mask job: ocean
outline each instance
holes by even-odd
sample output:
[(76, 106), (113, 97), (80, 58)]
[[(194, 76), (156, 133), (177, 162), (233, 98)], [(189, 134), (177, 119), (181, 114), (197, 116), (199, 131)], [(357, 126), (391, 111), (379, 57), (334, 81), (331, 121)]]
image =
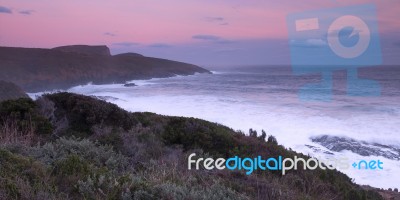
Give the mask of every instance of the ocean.
[[(347, 95), (346, 81), (347, 77), (345, 71), (338, 71), (333, 74), (333, 88), (331, 101), (306, 101), (299, 98), (299, 88), (306, 83), (321, 81), (321, 74), (295, 76), (289, 66), (228, 66), (226, 67), (208, 67), (214, 74), (198, 74), (190, 76), (179, 76), (168, 78), (130, 81), (138, 86), (132, 87), (125, 87), (121, 84), (95, 85), (91, 84), (74, 87), (67, 91), (81, 94), (98, 96), (127, 110), (134, 112), (152, 112), (164, 115), (176, 116), (195, 117), (222, 124), (237, 130), (241, 130), (247, 133), (250, 127), (260, 133), (263, 128), (269, 135), (274, 135), (280, 144), (299, 152), (319, 158), (335, 158), (344, 157), (349, 158), (349, 163), (356, 162), (360, 160), (379, 160), (383, 162), (383, 169), (370, 169), (360, 170), (352, 167), (341, 171), (353, 178), (356, 183), (369, 185), (381, 188), (400, 188), (400, 133), (399, 129), (400, 121), (400, 67), (394, 66), (383, 66), (359, 69), (359, 77), (377, 80), (381, 87), (381, 96), (357, 97)], [(319, 143), (311, 140), (325, 135), (339, 137), (346, 139), (339, 144), (332, 142)], [(374, 154), (375, 149), (381, 153)], [(346, 145), (354, 146), (348, 149)], [(39, 94), (30, 94), (32, 97)], [(368, 89), (362, 87), (358, 90)], [(388, 154), (395, 156), (384, 156)]]

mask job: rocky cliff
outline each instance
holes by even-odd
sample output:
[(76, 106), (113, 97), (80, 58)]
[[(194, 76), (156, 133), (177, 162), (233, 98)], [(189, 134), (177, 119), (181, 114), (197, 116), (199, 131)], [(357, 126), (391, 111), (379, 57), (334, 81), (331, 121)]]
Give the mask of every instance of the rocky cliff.
[(200, 67), (190, 64), (163, 59), (147, 57), (139, 54), (131, 53), (111, 56), (108, 47), (104, 46), (95, 46), (75, 45), (73, 46), (67, 46), (50, 49), (28, 48), (4, 47), (0, 47), (0, 80), (12, 82), (18, 85), (28, 92), (37, 92), (46, 90), (61, 89), (65, 89), (77, 85), (92, 82), (95, 84), (118, 83), (124, 83), (129, 80), (155, 78), (170, 77), (176, 75), (190, 75), (196, 73), (210, 73), (209, 71)]
[(92, 55), (96, 55), (111, 56), (111, 55), (110, 51), (108, 47), (104, 45), (98, 46), (80, 45), (71, 45), (69, 46), (64, 46), (53, 48), (53, 50), (56, 50), (64, 52), (72, 52), (86, 54)]

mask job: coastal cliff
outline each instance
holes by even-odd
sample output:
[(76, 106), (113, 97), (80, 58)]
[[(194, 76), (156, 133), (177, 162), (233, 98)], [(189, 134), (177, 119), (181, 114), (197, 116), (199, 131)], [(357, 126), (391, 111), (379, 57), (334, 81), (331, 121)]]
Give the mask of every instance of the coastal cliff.
[(195, 65), (163, 59), (148, 57), (133, 53), (129, 53), (112, 56), (108, 47), (101, 46), (74, 45), (70, 46), (57, 47), (52, 49), (30, 48), (6, 47), (0, 47), (0, 79), (9, 82), (13, 82), (27, 92), (37, 92), (46, 90), (61, 89), (66, 89), (70, 87), (91, 82), (94, 84), (123, 83), (130, 80), (169, 77), (177, 75), (191, 75), (195, 73), (210, 73), (209, 71)]

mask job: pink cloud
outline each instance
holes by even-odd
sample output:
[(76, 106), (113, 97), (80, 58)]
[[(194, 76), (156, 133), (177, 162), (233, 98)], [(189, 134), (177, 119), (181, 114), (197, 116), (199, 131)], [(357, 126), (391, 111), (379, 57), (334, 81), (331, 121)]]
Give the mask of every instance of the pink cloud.
[[(0, 29), (0, 45), (19, 46), (51, 47), (60, 45), (81, 43), (88, 44), (110, 44), (120, 42), (134, 42), (143, 44), (166, 43), (172, 44), (193, 43), (198, 41), (192, 39), (192, 35), (204, 34), (217, 36), (229, 40), (273, 38), (282, 39), (287, 37), (286, 23), (285, 18), (288, 13), (313, 9), (317, 9), (357, 4), (367, 2), (362, 0), (347, 1), (343, 0), (333, 1), (314, 0), (298, 1), (287, 0), (279, 1), (247, 1), (243, 0), (225, 1), (196, 1), (192, 0), (184, 1), (177, 0), (173, 1), (150, 1), (146, 0), (132, 1), (107, 1), (103, 0), (93, 1), (80, 1), (76, 0), (66, 1), (37, 0), (33, 1), (3, 0), (2, 5), (18, 10), (36, 10), (33, 14), (27, 16), (15, 13), (11, 14), (0, 14), (0, 22), (4, 28)], [(380, 26), (381, 31), (386, 32), (400, 29), (398, 11), (399, 5), (398, 1), (386, 0), (388, 1), (376, 1), (378, 6)], [(225, 26), (205, 20), (206, 18), (217, 16), (224, 19)], [(116, 37), (108, 37), (103, 33), (112, 33)]]

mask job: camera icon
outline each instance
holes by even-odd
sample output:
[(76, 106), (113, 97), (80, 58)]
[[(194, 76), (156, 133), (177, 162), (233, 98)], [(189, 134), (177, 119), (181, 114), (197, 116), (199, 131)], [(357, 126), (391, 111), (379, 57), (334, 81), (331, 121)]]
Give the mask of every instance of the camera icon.
[(321, 81), (317, 83), (309, 83), (300, 88), (299, 97), (304, 100), (315, 100), (330, 101), (332, 97), (333, 82), (332, 77), (333, 70), (347, 70), (347, 94), (353, 96), (380, 96), (380, 87), (379, 83), (373, 80), (359, 78), (357, 73), (359, 68), (364, 67), (381, 65), (382, 59), (376, 12), (376, 7), (372, 4), (361, 5), (321, 10), (291, 14), (287, 16), (287, 22), (292, 69), (294, 74), (299, 75), (321, 73), (322, 77)]

